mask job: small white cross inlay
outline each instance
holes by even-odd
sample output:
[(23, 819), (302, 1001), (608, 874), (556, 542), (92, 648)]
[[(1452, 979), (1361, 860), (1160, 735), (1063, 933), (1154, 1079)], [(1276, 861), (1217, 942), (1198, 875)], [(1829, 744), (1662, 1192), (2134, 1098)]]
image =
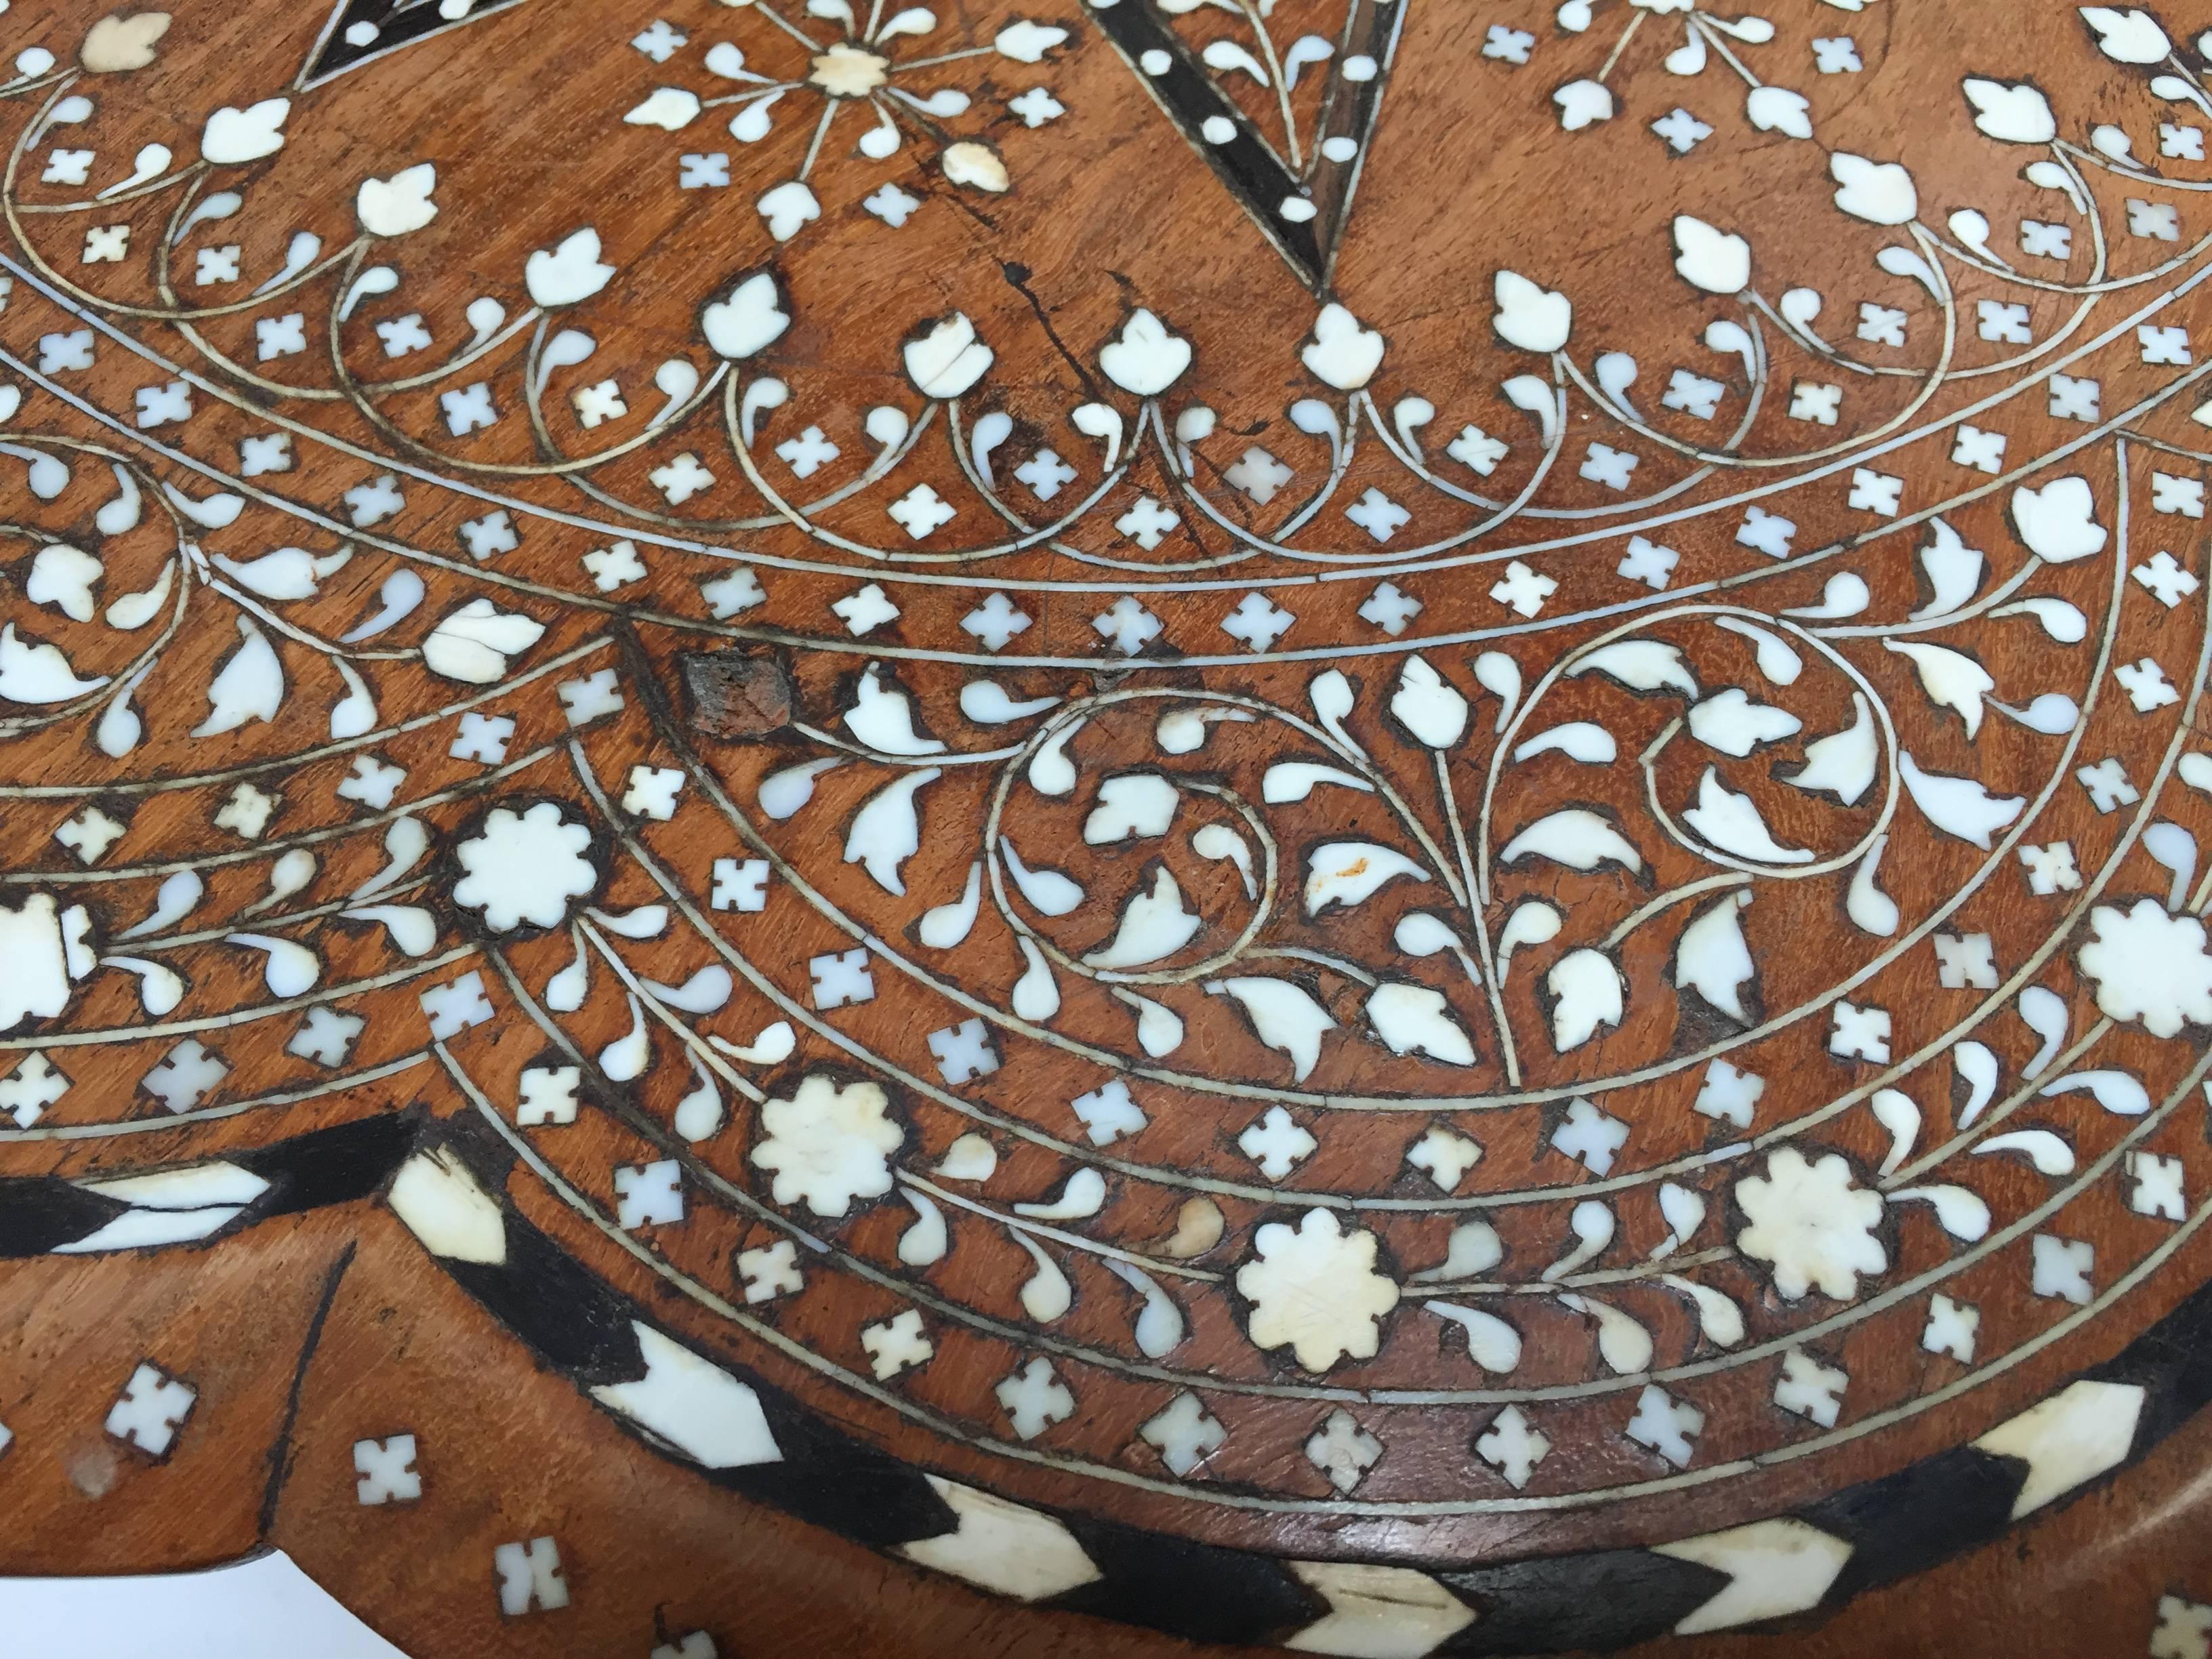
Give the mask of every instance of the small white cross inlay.
[(580, 1082), (580, 1069), (577, 1065), (527, 1067), (520, 1073), (515, 1120), (519, 1127), (570, 1124), (576, 1121), (580, 1106), (576, 1096)]
[(857, 947), (842, 953), (830, 953), (811, 958), (808, 963), (813, 1002), (818, 1011), (872, 1000), (875, 994), (866, 948)]
[(962, 1024), (929, 1033), (927, 1042), (946, 1084), (958, 1085), (996, 1072), (1001, 1064), (981, 1018), (972, 1018)]
[(805, 1283), (797, 1257), (797, 1247), (793, 1241), (784, 1238), (767, 1246), (738, 1252), (737, 1267), (748, 1304), (757, 1304), (782, 1295), (799, 1294)]
[(2100, 814), (2107, 814), (2122, 806), (2134, 805), (2141, 797), (2129, 779), (2124, 766), (2117, 757), (2108, 757), (2097, 763), (2076, 769), (2076, 780), (2090, 795), (2093, 805)]
[(849, 632), (856, 637), (866, 635), (874, 629), (894, 619), (901, 613), (879, 585), (872, 582), (832, 604), (830, 608), (843, 620)]
[(1784, 1354), (1782, 1372), (1772, 1394), (1775, 1403), (1784, 1409), (1805, 1417), (1825, 1428), (1833, 1428), (1838, 1419), (1843, 1394), (1850, 1381), (1846, 1370), (1827, 1366), (1802, 1351), (1793, 1350)]
[(1376, 489), (1369, 487), (1357, 502), (1346, 508), (1346, 517), (1369, 534), (1378, 544), (1388, 542), (1410, 519), (1411, 512)]
[(594, 588), (602, 592), (613, 592), (631, 583), (646, 579), (648, 571), (634, 543), (625, 539), (617, 541), (607, 547), (592, 550), (581, 556), (580, 562), (592, 579)]
[(1650, 124), (1650, 130), (1663, 139), (1676, 155), (1686, 155), (1713, 133), (1712, 127), (1697, 118), (1686, 109), (1678, 106), (1666, 116)]
[(994, 591), (975, 609), (962, 617), (961, 627), (992, 651), (1002, 650), (1015, 636), (1030, 628), (1033, 618), (1013, 605), (1003, 592)]
[(618, 711), (624, 704), (615, 670), (602, 668), (580, 679), (561, 682), (556, 690), (569, 726), (580, 726), (598, 717)]
[(104, 1426), (107, 1435), (134, 1444), (157, 1460), (168, 1455), (177, 1433), (197, 1402), (197, 1391), (190, 1383), (167, 1376), (150, 1363), (140, 1363), (106, 1417)]
[(681, 1189), (681, 1165), (672, 1158), (635, 1166), (619, 1166), (613, 1172), (613, 1184), (617, 1195), (617, 1224), (625, 1231), (634, 1231), (642, 1226), (669, 1224), (682, 1221), (685, 1212)]
[(1092, 1144), (1104, 1146), (1121, 1136), (1133, 1134), (1146, 1126), (1147, 1119), (1121, 1079), (1114, 1079), (1091, 1092), (1078, 1097), (1071, 1102), (1071, 1108), (1084, 1126)]
[(141, 1085), (168, 1110), (178, 1114), (191, 1109), (216, 1086), (229, 1070), (219, 1055), (204, 1048), (197, 1039), (186, 1038), (178, 1042), (143, 1078)]
[(2074, 377), (2055, 372), (2049, 384), (2049, 408), (2051, 416), (2093, 423), (2100, 417), (2100, 382), (2094, 379)]
[(366, 1026), (363, 1016), (343, 1012), (325, 1005), (309, 1009), (286, 1047), (286, 1052), (332, 1070), (343, 1064), (354, 1042)]
[(451, 434), (457, 437), (494, 426), (499, 417), (488, 382), (478, 381), (463, 388), (440, 394), (440, 404)]
[(1483, 1149), (1478, 1143), (1441, 1125), (1432, 1125), (1407, 1152), (1404, 1161), (1410, 1166), (1424, 1171), (1440, 1190), (1448, 1193), (1455, 1190), (1466, 1175), (1481, 1158)]
[(1227, 1431), (1217, 1419), (1211, 1415), (1197, 1395), (1187, 1390), (1178, 1394), (1167, 1407), (1140, 1426), (1139, 1437), (1156, 1449), (1163, 1462), (1177, 1478), (1188, 1476), (1225, 1443)]
[(1931, 1300), (1929, 1319), (1921, 1340), (1922, 1349), (1930, 1353), (1946, 1353), (1962, 1364), (1972, 1364), (1979, 1324), (1979, 1310), (1972, 1305), (1955, 1302), (1939, 1292)]
[(1091, 619), (1093, 629), (1103, 639), (1127, 655), (1136, 655), (1162, 631), (1161, 621), (1133, 596), (1122, 594), (1107, 611)]
[(563, 1577), (556, 1541), (551, 1536), (540, 1536), (527, 1541), (504, 1542), (495, 1547), (494, 1562), (501, 1613), (511, 1618), (526, 1614), (533, 1606), (546, 1612), (567, 1607), (570, 1595)]
[(649, 480), (660, 490), (669, 505), (678, 505), (712, 486), (715, 476), (702, 464), (696, 455), (686, 451), (647, 474)]
[(1015, 469), (1014, 477), (1024, 484), (1039, 501), (1049, 501), (1078, 476), (1076, 470), (1066, 463), (1049, 447), (1039, 451)]
[(765, 859), (739, 859), (717, 858), (713, 862), (710, 896), (711, 908), (719, 911), (760, 912), (765, 909), (769, 866)]
[(1180, 523), (1180, 516), (1149, 495), (1144, 495), (1114, 522), (1117, 530), (1147, 551), (1156, 550), (1166, 535)]
[(1676, 1401), (1658, 1386), (1647, 1384), (1639, 1396), (1635, 1413), (1625, 1431), (1627, 1439), (1654, 1450), (1678, 1469), (1687, 1466), (1694, 1455), (1693, 1439), (1705, 1427), (1705, 1413), (1686, 1402)]
[(452, 757), (495, 766), (504, 761), (517, 724), (513, 717), (471, 712), (462, 714), (448, 752)]
[(1727, 389), (1723, 383), (1698, 375), (1684, 368), (1674, 369), (1661, 401), (1665, 406), (1687, 413), (1704, 420), (1711, 420), (1717, 414), (1719, 402)]
[(1334, 1410), (1304, 1444), (1305, 1456), (1328, 1478), (1333, 1486), (1340, 1493), (1349, 1493), (1357, 1487), (1368, 1470), (1383, 1455), (1384, 1445), (1341, 1407)]
[(586, 428), (594, 428), (607, 420), (627, 415), (628, 410), (618, 384), (614, 379), (607, 379), (577, 388), (571, 393), (570, 401), (580, 424)]
[(2091, 1274), (2094, 1263), (2094, 1247), (2087, 1241), (2069, 1240), (2049, 1235), (2037, 1234), (2033, 1237), (2032, 1287), (2033, 1294), (2087, 1306), (2093, 1297)]
[(2184, 1166), (2179, 1159), (2138, 1150), (2128, 1153), (2126, 1170), (2133, 1185), (2127, 1199), (2130, 1208), (2136, 1214), (2176, 1221), (2185, 1219), (2186, 1211), (2183, 1182)]
[(797, 434), (776, 447), (776, 453), (789, 467), (795, 476), (803, 478), (810, 477), (822, 466), (836, 459), (841, 453), (839, 447), (829, 440), (818, 426), (810, 424)]
[(1491, 436), (1478, 427), (1468, 424), (1445, 449), (1447, 453), (1480, 475), (1489, 476), (1509, 453), (1509, 445)]
[(887, 514), (903, 527), (912, 540), (924, 539), (956, 516), (956, 509), (941, 499), (929, 484), (919, 483), (886, 509)]
[(687, 775), (678, 768), (659, 768), (640, 763), (632, 766), (620, 805), (623, 811), (663, 823), (672, 817)]
[(2197, 578), (2191, 574), (2172, 554), (2162, 549), (2128, 573), (2160, 604), (2170, 611), (2197, 592)]
[(353, 1463), (359, 1477), (356, 1489), (358, 1504), (366, 1507), (419, 1500), (422, 1490), (420, 1474), (413, 1467), (417, 1455), (417, 1442), (412, 1434), (398, 1434), (383, 1440), (362, 1439), (353, 1445)]
[(1553, 1132), (1549, 1143), (1554, 1150), (1582, 1163), (1593, 1175), (1606, 1176), (1629, 1136), (1628, 1124), (1605, 1113), (1588, 1100), (1577, 1097), (1571, 1102), (1565, 1116)]
[(1526, 1486), (1534, 1471), (1552, 1449), (1548, 1437), (1534, 1428), (1517, 1407), (1509, 1406), (1492, 1419), (1489, 1430), (1475, 1440), (1474, 1448), (1479, 1457), (1498, 1471), (1516, 1492)]
[(1794, 383), (1789, 416), (1796, 420), (1830, 426), (1835, 425), (1838, 419), (1842, 391), (1840, 386), (1831, 384), (1800, 380)]
[(1076, 1403), (1072, 1394), (1043, 1357), (1032, 1358), (1024, 1367), (1006, 1376), (997, 1384), (994, 1393), (1007, 1415), (1018, 1437), (1026, 1442), (1072, 1415)]
[(2024, 845), (2018, 849), (2019, 859), (2026, 869), (2026, 878), (2031, 891), (2038, 895), (2049, 895), (2062, 890), (2077, 890), (2082, 884), (2069, 842), (2061, 841), (2045, 846)]
[(1557, 591), (1559, 584), (1555, 578), (1539, 573), (1518, 560), (1509, 562), (1504, 576), (1491, 586), (1489, 592), (1491, 599), (1526, 619), (1538, 615), (1547, 599)]
[(1936, 933), (1931, 940), (1938, 962), (1939, 982), (1946, 988), (1994, 989), (1998, 984), (1992, 937), (1984, 933), (1957, 936)]
[(1304, 1127), (1292, 1119), (1285, 1109), (1277, 1104), (1251, 1123), (1238, 1135), (1237, 1146), (1270, 1181), (1279, 1182), (1317, 1149), (1318, 1142)]
[(1584, 460), (1578, 470), (1580, 477), (1601, 484), (1616, 491), (1625, 491), (1630, 485), (1633, 471), (1640, 463), (1640, 458), (1633, 453), (1614, 448), (1605, 444), (1593, 442), (1589, 446)]
[(861, 1346), (869, 1356), (875, 1379), (881, 1382), (927, 1362), (933, 1352), (933, 1346), (925, 1333), (920, 1311), (909, 1309), (883, 1322), (865, 1327), (860, 1334)]
[(28, 1128), (70, 1089), (70, 1079), (51, 1064), (43, 1052), (35, 1050), (26, 1054), (14, 1070), (0, 1081), (0, 1113), (9, 1116), (18, 1128)]
[(1995, 474), (2002, 470), (2007, 443), (2006, 434), (1984, 430), (1962, 422), (1955, 436), (1951, 459), (1955, 465), (1977, 470), (1987, 474)]
[(489, 1022), (494, 1013), (479, 971), (472, 970), (446, 985), (430, 988), (419, 994), (418, 1002), (429, 1024), (431, 1036), (436, 1042), (449, 1039), (465, 1030)]
[(1830, 1053), (1838, 1058), (1887, 1062), (1890, 1059), (1891, 1018), (1887, 1011), (1874, 1007), (1862, 1008), (1839, 1000), (1832, 1011), (1833, 1024), (1828, 1044)]
[(1626, 544), (1626, 554), (1617, 568), (1617, 574), (1624, 579), (1638, 581), (1657, 592), (1667, 588), (1680, 556), (1675, 550), (1650, 541), (1641, 535), (1632, 537)]
[(1386, 580), (1378, 585), (1358, 608), (1358, 616), (1393, 636), (1401, 634), (1423, 608), (1421, 602), (1401, 591), (1394, 584)]
[(1267, 505), (1293, 477), (1293, 469), (1283, 464), (1264, 448), (1255, 446), (1248, 447), (1238, 460), (1224, 470), (1224, 477), (1233, 487), (1241, 490), (1257, 504)]
[(1222, 631), (1242, 641), (1255, 652), (1266, 652), (1297, 619), (1291, 612), (1277, 606), (1261, 594), (1255, 592), (1245, 594), (1233, 611), (1220, 624)]

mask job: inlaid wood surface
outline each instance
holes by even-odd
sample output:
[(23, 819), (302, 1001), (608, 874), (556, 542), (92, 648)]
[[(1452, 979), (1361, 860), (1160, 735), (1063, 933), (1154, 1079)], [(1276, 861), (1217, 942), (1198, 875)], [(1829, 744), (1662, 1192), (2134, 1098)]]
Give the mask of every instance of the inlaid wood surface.
[(169, 1572), (276, 1549), (408, 1654), (1331, 1653), (2208, 1654), (2212, 1637), (2201, 1479), (2212, 1389), (2212, 786), (2204, 526), (2212, 446), (2212, 12), (1777, 0), (1753, 15), (1680, 0), (1037, 0), (933, 9), (730, 0), (180, 0), (167, 13), (21, 0), (0, 15), (0, 1571)]

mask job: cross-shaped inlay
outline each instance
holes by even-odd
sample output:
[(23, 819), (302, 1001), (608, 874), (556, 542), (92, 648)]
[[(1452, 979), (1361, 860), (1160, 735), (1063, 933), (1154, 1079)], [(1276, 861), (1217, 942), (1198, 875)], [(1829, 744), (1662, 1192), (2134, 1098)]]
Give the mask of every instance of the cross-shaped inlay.
[(1325, 1474), (1338, 1492), (1348, 1493), (1357, 1487), (1370, 1468), (1383, 1455), (1384, 1445), (1346, 1410), (1339, 1408), (1332, 1412), (1304, 1444), (1305, 1457)]
[(494, 1561), (501, 1612), (508, 1618), (519, 1617), (533, 1610), (554, 1611), (568, 1607), (570, 1595), (563, 1577), (557, 1544), (551, 1536), (539, 1536), (528, 1540), (501, 1543), (495, 1548)]
[(139, 1364), (106, 1417), (104, 1426), (106, 1434), (135, 1445), (157, 1460), (167, 1456), (178, 1432), (197, 1402), (198, 1392), (191, 1383), (169, 1376), (149, 1362)]
[(1018, 1439), (1032, 1439), (1053, 1425), (1065, 1420), (1074, 1413), (1075, 1399), (1046, 1359), (1038, 1356), (995, 1385), (994, 1395), (1007, 1415)]
[(1030, 626), (1031, 617), (1012, 604), (1003, 592), (994, 591), (975, 608), (962, 617), (961, 627), (991, 651), (1002, 650), (1013, 638)]
[(422, 1493), (421, 1475), (414, 1467), (417, 1454), (416, 1438), (413, 1434), (398, 1434), (383, 1440), (364, 1439), (353, 1444), (353, 1463), (359, 1477), (356, 1487), (357, 1502), (365, 1506), (417, 1501)]
[(1377, 586), (1358, 608), (1359, 617), (1393, 636), (1401, 634), (1424, 608), (1421, 602), (1386, 580)]
[(1157, 549), (1164, 537), (1180, 523), (1180, 516), (1149, 495), (1142, 496), (1115, 521), (1116, 529), (1147, 551)]
[(1295, 1120), (1279, 1105), (1272, 1107), (1241, 1133), (1236, 1144), (1270, 1181), (1279, 1181), (1316, 1150), (1319, 1144), (1310, 1132)]
[(861, 1346), (867, 1354), (876, 1379), (882, 1382), (927, 1361), (934, 1351), (918, 1310), (907, 1309), (890, 1320), (864, 1328), (860, 1334)]
[(1162, 630), (1159, 620), (1132, 595), (1124, 594), (1116, 599), (1106, 611), (1092, 618), (1092, 628), (1107, 641), (1127, 655), (1135, 655)]
[(1494, 1419), (1486, 1431), (1474, 1441), (1476, 1455), (1499, 1472), (1516, 1491), (1525, 1486), (1537, 1465), (1549, 1454), (1552, 1446), (1548, 1437), (1536, 1429), (1517, 1407), (1509, 1406)]
[(842, 452), (835, 443), (830, 441), (818, 426), (810, 424), (799, 434), (776, 447), (776, 453), (799, 478), (809, 477), (823, 465), (836, 459)]
[(931, 1032), (927, 1040), (945, 1083), (957, 1085), (998, 1071), (1000, 1063), (981, 1018), (973, 1017), (962, 1024)]
[(1686, 1402), (1676, 1401), (1656, 1385), (1646, 1385), (1639, 1396), (1633, 1417), (1625, 1431), (1627, 1438), (1657, 1453), (1677, 1468), (1686, 1467), (1693, 1456), (1693, 1439), (1705, 1426), (1705, 1413)]
[(1225, 469), (1223, 475), (1227, 483), (1245, 493), (1257, 504), (1267, 505), (1293, 477), (1293, 470), (1280, 462), (1267, 450), (1255, 445), (1246, 447), (1239, 459)]
[(1039, 501), (1049, 501), (1078, 476), (1075, 469), (1066, 464), (1050, 447), (1040, 450), (1014, 469), (1014, 475)]
[(0, 1112), (10, 1117), (18, 1128), (27, 1128), (68, 1091), (70, 1080), (51, 1064), (43, 1052), (33, 1050), (25, 1055), (11, 1073), (0, 1079)]
[(1146, 1421), (1139, 1431), (1140, 1437), (1155, 1449), (1168, 1468), (1178, 1477), (1187, 1476), (1227, 1441), (1226, 1431), (1195, 1394), (1187, 1390), (1178, 1394), (1165, 1408)]
[(1554, 1150), (1579, 1161), (1595, 1175), (1602, 1176), (1609, 1171), (1615, 1156), (1626, 1144), (1629, 1135), (1629, 1125), (1610, 1115), (1586, 1099), (1577, 1098), (1571, 1102), (1565, 1116), (1554, 1131), (1549, 1142)]
[(177, 1043), (142, 1079), (142, 1086), (167, 1109), (179, 1114), (191, 1109), (220, 1083), (229, 1069), (219, 1056), (205, 1048), (197, 1039), (186, 1038)]
[(491, 1020), (494, 1012), (479, 972), (472, 970), (446, 985), (432, 987), (420, 993), (418, 1000), (434, 1040), (445, 1041), (470, 1028)]
[(1800, 1350), (1792, 1350), (1783, 1355), (1783, 1369), (1773, 1390), (1773, 1401), (1780, 1408), (1805, 1417), (1826, 1429), (1835, 1426), (1840, 1413), (1842, 1398), (1850, 1379), (1841, 1368), (1828, 1366)]

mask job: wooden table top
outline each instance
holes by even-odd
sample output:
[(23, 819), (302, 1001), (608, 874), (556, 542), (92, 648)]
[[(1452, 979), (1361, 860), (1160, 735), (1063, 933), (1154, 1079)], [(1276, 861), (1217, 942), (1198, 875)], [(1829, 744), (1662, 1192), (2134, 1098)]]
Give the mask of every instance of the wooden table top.
[(173, 1572), (276, 1549), (410, 1656), (1092, 1653), (2207, 1656), (2212, 1375), (2212, 791), (2205, 500), (2212, 462), (2212, 10), (1814, 0), (988, 0), (897, 10), (876, 0), (178, 0), (168, 12), (15, 0), (0, 33), (0, 1573)]

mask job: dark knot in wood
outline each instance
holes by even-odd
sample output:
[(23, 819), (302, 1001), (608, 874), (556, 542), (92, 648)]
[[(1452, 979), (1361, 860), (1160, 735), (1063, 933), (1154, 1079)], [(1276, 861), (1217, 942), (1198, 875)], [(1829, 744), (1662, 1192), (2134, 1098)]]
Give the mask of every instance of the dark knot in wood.
[(774, 652), (730, 649), (714, 653), (684, 653), (681, 661), (690, 725), (694, 731), (711, 738), (732, 741), (762, 738), (785, 727), (792, 718), (793, 692), (790, 670)]

